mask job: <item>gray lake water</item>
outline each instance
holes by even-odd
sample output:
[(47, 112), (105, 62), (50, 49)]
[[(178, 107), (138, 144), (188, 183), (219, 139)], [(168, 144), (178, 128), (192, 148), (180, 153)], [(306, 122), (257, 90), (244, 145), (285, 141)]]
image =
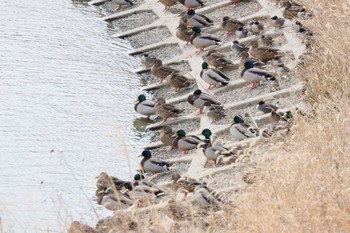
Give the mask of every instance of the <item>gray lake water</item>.
[[(133, 171), (138, 168), (138, 155), (141, 151), (141, 146), (149, 142), (149, 137), (132, 126), (139, 116), (133, 111), (133, 103), (139, 93), (140, 79), (131, 71), (140, 64), (137, 60), (126, 54), (131, 48), (127, 42), (112, 37), (114, 29), (100, 18), (99, 11), (83, 3), (69, 0), (39, 0), (23, 1), (1, 0), (0, 7), (0, 131), (0, 198), (1, 232), (64, 232), (67, 225), (71, 220), (77, 220), (94, 225), (98, 219), (111, 213), (98, 207), (93, 200), (95, 189), (95, 176), (104, 171), (124, 179), (130, 179), (129, 169)], [(125, 148), (130, 156), (131, 165), (127, 162)]]

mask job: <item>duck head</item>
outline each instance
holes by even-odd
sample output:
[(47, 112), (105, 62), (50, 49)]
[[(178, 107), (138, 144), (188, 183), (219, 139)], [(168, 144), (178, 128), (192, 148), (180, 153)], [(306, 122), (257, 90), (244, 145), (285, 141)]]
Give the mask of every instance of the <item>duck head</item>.
[(236, 115), (233, 120), (235, 121), (233, 122), (237, 124), (240, 123), (244, 123), (244, 120), (242, 116), (238, 115)]
[(142, 94), (140, 95), (139, 95), (136, 101), (136, 102), (140, 103), (146, 100), (146, 96)]
[(201, 66), (202, 66), (202, 69), (208, 69), (208, 63), (207, 62), (203, 62)]
[(252, 61), (248, 61), (244, 63), (244, 65), (245, 69), (249, 69), (254, 67), (254, 63)]
[(187, 13), (187, 14), (192, 16), (195, 15), (195, 11), (191, 9), (192, 10), (188, 10)]
[(228, 21), (229, 19), (228, 15), (227, 17), (226, 15), (224, 18), (223, 16), (223, 21)]
[(180, 138), (187, 136), (186, 135), (185, 131), (181, 129), (182, 130), (178, 130), (175, 135), (176, 136)]
[(193, 94), (195, 96), (199, 96), (202, 92), (202, 91), (198, 89), (199, 90), (194, 91)]
[(250, 45), (252, 48), (257, 48), (258, 46), (258, 42), (256, 41), (252, 41), (251, 40)]
[(200, 34), (201, 32), (201, 28), (197, 26), (196, 26), (192, 28), (192, 31), (195, 33)]
[(166, 134), (172, 134), (172, 128), (169, 126), (165, 126), (162, 128), (162, 132), (164, 132)]
[(151, 158), (152, 156), (150, 151), (148, 150), (144, 150), (140, 156), (138, 157), (143, 157), (147, 159)]
[(201, 134), (206, 138), (204, 139), (210, 139), (210, 137), (212, 134), (211, 130), (209, 129), (204, 129)]

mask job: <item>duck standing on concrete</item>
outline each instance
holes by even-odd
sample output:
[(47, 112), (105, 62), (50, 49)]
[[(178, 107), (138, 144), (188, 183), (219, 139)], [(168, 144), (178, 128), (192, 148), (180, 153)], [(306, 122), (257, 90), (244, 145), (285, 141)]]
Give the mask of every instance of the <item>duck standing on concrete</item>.
[(189, 104), (190, 103), (193, 106), (198, 109), (196, 113), (194, 114), (199, 115), (202, 113), (205, 104), (213, 105), (212, 104), (216, 105), (220, 105), (221, 103), (214, 99), (214, 98), (198, 89), (199, 90), (194, 91), (192, 95), (189, 95), (187, 99)]
[(273, 45), (274, 43), (274, 41), (272, 37), (271, 36), (261, 35), (261, 36), (258, 40), (259, 43), (263, 46), (269, 47)]
[(231, 19), (227, 16), (224, 16), (220, 25), (220, 29), (226, 32), (227, 35), (233, 35), (235, 31), (239, 28), (244, 27), (244, 24), (238, 20), (232, 19)]
[(263, 112), (264, 114), (269, 113), (273, 111), (277, 111), (278, 108), (275, 106), (271, 104), (267, 103), (263, 102), (265, 101), (260, 101), (256, 107), (257, 110)]
[(193, 33), (191, 36), (190, 40), (191, 44), (195, 46), (198, 49), (197, 53), (204, 51), (205, 48), (214, 45), (219, 45), (221, 41), (220, 38), (212, 34), (201, 34), (201, 28), (196, 26), (192, 28)]
[(215, 145), (213, 145), (211, 140), (210, 138), (212, 134), (211, 130), (207, 129), (202, 130), (202, 134), (205, 138), (204, 142), (198, 145), (198, 148), (201, 148), (203, 152), (203, 153), (206, 157), (209, 164), (213, 166), (216, 166), (216, 162), (219, 157), (223, 155), (228, 156), (233, 155), (232, 151), (231, 153), (227, 148), (221, 146)]
[(208, 90), (209, 89), (214, 86), (220, 85), (224, 86), (228, 84), (230, 80), (227, 76), (217, 69), (213, 68), (209, 69), (208, 67), (208, 63), (207, 62), (203, 62), (202, 65), (202, 71), (200, 72), (200, 76), (205, 82), (209, 84)]
[(189, 27), (194, 27), (196, 26), (202, 28), (212, 26), (214, 22), (209, 18), (202, 14), (198, 14), (193, 10), (188, 10), (188, 11), (181, 14), (180, 13), (181, 18), (180, 19), (180, 23), (184, 23)]
[(148, 54), (144, 54), (141, 59), (141, 63), (147, 67), (148, 67), (152, 66), (156, 59), (157, 58), (153, 55)]
[(171, 8), (170, 7), (175, 5), (179, 2), (176, 0), (158, 0), (158, 2), (162, 3), (165, 7), (165, 9), (163, 10), (167, 11)]
[(163, 118), (163, 121), (160, 123), (162, 123), (166, 122), (168, 118), (173, 117), (171, 118), (176, 118), (180, 116), (180, 114), (185, 110), (179, 109), (178, 110), (175, 106), (168, 104), (165, 103), (165, 99), (161, 97), (156, 101), (155, 108), (155, 113), (159, 116)]
[(219, 105), (211, 104), (207, 102), (204, 105), (203, 111), (205, 112), (208, 119), (214, 122), (226, 116), (225, 111), (223, 106)]
[(173, 141), (173, 147), (177, 149), (178, 150), (183, 151), (183, 154), (180, 155), (180, 157), (188, 154), (189, 152), (189, 150), (196, 149), (198, 144), (202, 143), (203, 142), (199, 137), (192, 135), (190, 135), (186, 136), (186, 134), (184, 130), (178, 130), (176, 134), (174, 135), (175, 139)]
[(117, 5), (116, 6), (115, 10), (119, 10), (120, 9), (122, 5), (134, 5), (134, 3), (132, 1), (128, 0), (112, 0), (113, 3)]
[(235, 32), (235, 36), (237, 39), (241, 39), (247, 37), (248, 35), (248, 30), (242, 27), (238, 28)]
[(251, 89), (252, 89), (256, 88), (257, 84), (262, 81), (276, 81), (277, 83), (277, 80), (271, 73), (261, 69), (257, 68), (254, 67), (254, 63), (250, 61), (244, 63), (244, 68), (241, 73), (241, 78), (250, 83), (253, 83), (251, 87)]
[(183, 88), (189, 88), (194, 86), (194, 80), (189, 79), (184, 76), (179, 74), (180, 73), (173, 73), (166, 77), (167, 82), (173, 87), (175, 88), (174, 92), (175, 94), (179, 93), (180, 89)]
[(235, 40), (232, 42), (231, 49), (234, 53), (237, 57), (238, 56), (243, 52), (248, 52), (249, 50), (249, 48), (244, 45), (238, 42), (240, 41), (237, 40)]
[(193, 197), (197, 204), (203, 208), (212, 208), (216, 210), (220, 208), (221, 204), (221, 200), (217, 197), (214, 194), (210, 189), (203, 184), (200, 185), (195, 188), (195, 189)]
[(204, 59), (209, 65), (214, 67), (217, 68), (222, 68), (233, 67), (234, 65), (224, 54), (220, 53), (215, 50), (210, 50), (212, 51), (209, 51), (207, 55), (206, 55)]
[(238, 115), (234, 117), (234, 121), (229, 130), (231, 134), (235, 139), (240, 140), (244, 140), (244, 139), (256, 137), (258, 134), (258, 129), (251, 127), (247, 124), (244, 121), (243, 117)]
[(149, 120), (150, 116), (155, 114), (155, 108), (154, 110), (155, 104), (153, 101), (146, 100), (146, 96), (144, 95), (139, 95), (135, 103), (134, 107), (135, 111), (143, 115), (147, 116), (147, 117)]
[(251, 30), (254, 34), (258, 34), (262, 32), (264, 29), (264, 25), (261, 23), (257, 21), (255, 21), (251, 26), (250, 28)]
[(250, 44), (249, 53), (251, 56), (256, 58), (260, 60), (265, 63), (270, 60), (274, 59), (278, 59), (282, 57), (281, 53), (280, 55), (280, 50), (272, 48), (266, 47), (259, 47), (257, 41), (252, 41)]
[(125, 209), (130, 206), (134, 204), (133, 200), (126, 194), (121, 193), (117, 190), (113, 191), (113, 189), (109, 187), (105, 189), (96, 191), (97, 200), (97, 204), (101, 205), (107, 209), (113, 211), (120, 209)]
[(174, 192), (179, 192), (184, 193), (183, 201), (187, 197), (188, 193), (194, 192), (195, 188), (199, 185), (201, 185), (201, 183), (194, 179), (187, 177), (182, 177), (177, 173), (173, 173), (171, 178), (172, 182), (171, 187)]
[(280, 18), (276, 16), (275, 16), (271, 18), (271, 22), (272, 26), (276, 29), (279, 29), (283, 27), (285, 22), (285, 19), (284, 18)]
[(172, 146), (174, 138), (173, 137), (174, 134), (172, 128), (169, 126), (165, 126), (161, 129), (160, 134), (160, 141), (170, 147), (166, 150), (169, 151), (171, 151), (173, 148), (173, 146)]
[(178, 0), (181, 4), (185, 6), (190, 10), (197, 7), (204, 7), (204, 3), (200, 0)]
[(302, 12), (305, 8), (301, 5), (293, 1), (286, 1), (282, 3), (282, 7), (285, 7), (283, 14), (284, 18), (289, 19), (297, 18), (298, 17), (298, 13)]
[(152, 75), (153, 75), (161, 80), (160, 83), (162, 83), (164, 79), (165, 79), (174, 72), (174, 73), (178, 72), (180, 72), (176, 70), (167, 66), (165, 66), (163, 65), (161, 60), (160, 59), (156, 59), (150, 70)]
[(239, 55), (240, 61), (240, 67), (243, 67), (244, 69), (244, 64), (249, 61), (253, 63), (254, 67), (261, 68), (266, 65), (265, 64), (265, 63), (259, 61), (259, 60), (251, 58), (248, 53), (249, 52), (243, 52)]
[(169, 168), (172, 164), (166, 161), (154, 158), (152, 156), (151, 152), (147, 150), (146, 150), (142, 152), (142, 154), (138, 157), (141, 157), (142, 155), (143, 158), (140, 163), (142, 170), (150, 174), (155, 174), (165, 172), (169, 170)]
[(114, 187), (118, 190), (120, 191), (124, 189), (124, 188), (128, 188), (131, 186), (131, 182), (128, 182), (121, 180), (116, 177), (110, 176), (105, 172), (101, 172), (97, 178), (96, 186), (98, 190), (104, 190), (107, 188)]
[(192, 34), (193, 34), (192, 29), (188, 28), (186, 24), (182, 22), (183, 23), (180, 23), (178, 27), (176, 29), (176, 37), (181, 40), (186, 42), (186, 44), (187, 46), (190, 41), (190, 38)]

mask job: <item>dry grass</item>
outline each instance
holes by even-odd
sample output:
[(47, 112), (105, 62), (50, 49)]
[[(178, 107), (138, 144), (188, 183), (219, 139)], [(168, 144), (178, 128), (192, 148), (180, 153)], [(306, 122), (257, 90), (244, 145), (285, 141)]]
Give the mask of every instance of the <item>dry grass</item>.
[(258, 181), (250, 190), (240, 205), (235, 215), (230, 232), (234, 229), (238, 232), (350, 232), (350, 148), (348, 140), (350, 132), (350, 108), (349, 104), (350, 62), (349, 56), (350, 52), (350, 26), (348, 20), (350, 16), (349, 1), (343, 0), (304, 1), (310, 9), (315, 9), (313, 19), (305, 23), (314, 33), (314, 43), (304, 60), (304, 64), (298, 69), (298, 75), (307, 82), (306, 100), (314, 107), (311, 115), (297, 118), (293, 133), (284, 142), (274, 146), (273, 151), (260, 157), (265, 159), (259, 163)]

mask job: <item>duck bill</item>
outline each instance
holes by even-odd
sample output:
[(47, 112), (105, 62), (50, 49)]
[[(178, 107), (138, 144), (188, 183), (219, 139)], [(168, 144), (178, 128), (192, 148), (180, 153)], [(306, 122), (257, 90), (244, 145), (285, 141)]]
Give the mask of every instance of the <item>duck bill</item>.
[(177, 137), (177, 134), (174, 134), (170, 137), (175, 138)]

